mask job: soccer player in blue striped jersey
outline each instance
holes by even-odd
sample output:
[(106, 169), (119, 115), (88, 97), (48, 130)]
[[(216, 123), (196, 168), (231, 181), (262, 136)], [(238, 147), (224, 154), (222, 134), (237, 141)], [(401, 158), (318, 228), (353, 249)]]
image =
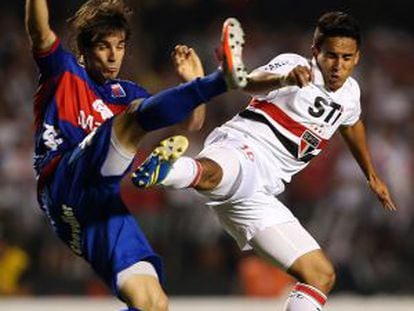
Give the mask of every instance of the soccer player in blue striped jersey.
[[(163, 277), (161, 260), (153, 250), (139, 227), (120, 198), (120, 182), (128, 170), (137, 151), (139, 142), (147, 132), (178, 123), (188, 129), (199, 130), (204, 121), (205, 108), (203, 103), (231, 88), (239, 88), (246, 84), (246, 75), (241, 57), (243, 33), (235, 19), (224, 27), (222, 41), (236, 37), (238, 44), (229, 46), (224, 53), (222, 68), (205, 77), (201, 63), (195, 51), (186, 46), (176, 46), (174, 53), (174, 61), (177, 72), (186, 83), (151, 96), (144, 88), (132, 82), (118, 79), (130, 35), (130, 29), (127, 16), (128, 9), (122, 0), (91, 0), (86, 2), (70, 21), (76, 33), (77, 54), (65, 50), (56, 34), (52, 30), (49, 23), (49, 12), (46, 0), (26, 0), (26, 26), (31, 42), (34, 57), (40, 72), (39, 87), (34, 100), (35, 124), (35, 168), (38, 178), (38, 201), (57, 235), (78, 255), (84, 258), (112, 290), (133, 310), (168, 310), (168, 300), (161, 285)], [(188, 142), (182, 135), (166, 139), (164, 157), (175, 158), (185, 151)]]

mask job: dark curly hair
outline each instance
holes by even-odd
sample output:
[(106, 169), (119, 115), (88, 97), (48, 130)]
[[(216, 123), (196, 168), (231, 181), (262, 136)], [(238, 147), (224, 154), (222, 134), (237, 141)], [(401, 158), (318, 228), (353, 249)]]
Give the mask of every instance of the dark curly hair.
[(336, 11), (334, 12), (329, 12), (322, 15), (318, 20), (314, 34), (313, 43), (314, 47), (320, 48), (326, 39), (330, 37), (346, 37), (354, 39), (359, 47), (361, 43), (361, 37), (360, 28), (358, 22), (354, 18), (347, 14), (343, 12)]
[(119, 32), (124, 32), (126, 42), (130, 37), (131, 31), (128, 19), (132, 12), (132, 10), (125, 4), (123, 0), (88, 0), (68, 21), (71, 26), (72, 47), (79, 56), (92, 47), (97, 42), (106, 36)]

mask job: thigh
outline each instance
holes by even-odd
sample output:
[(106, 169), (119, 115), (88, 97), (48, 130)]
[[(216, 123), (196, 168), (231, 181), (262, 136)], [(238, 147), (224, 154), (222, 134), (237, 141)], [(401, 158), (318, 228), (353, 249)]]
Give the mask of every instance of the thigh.
[[(159, 280), (163, 281), (163, 271), (161, 259), (153, 250), (139, 225), (118, 196), (101, 195), (104, 200), (87, 199), (78, 199), (73, 205), (65, 204), (65, 198), (59, 200), (43, 199), (45, 211), (58, 237), (77, 255), (85, 259), (113, 292), (118, 295), (117, 277), (118, 273), (140, 261), (150, 262), (156, 270)], [(41, 193), (44, 198), (49, 195), (47, 188)], [(81, 196), (85, 197), (89, 194), (85, 190)], [(94, 193), (91, 197), (96, 197)]]
[(105, 122), (96, 132), (88, 137), (76, 148), (66, 153), (60, 162), (53, 176), (39, 192), (40, 203), (55, 231), (59, 238), (70, 247), (73, 252), (87, 260), (98, 274), (113, 291), (117, 293), (116, 276), (122, 270), (140, 261), (149, 261), (154, 265), (161, 280), (162, 274), (161, 260), (151, 247), (141, 229), (123, 203), (119, 194), (120, 182), (123, 176), (115, 176), (105, 177), (100, 174), (100, 170), (110, 144), (111, 122)]
[(293, 220), (295, 221), (286, 222), (274, 225), (266, 228), (255, 235), (250, 242), (250, 244), (256, 252), (271, 262), (280, 266), (286, 270), (290, 268), (297, 260), (307, 254), (311, 253), (316, 250), (320, 250), (320, 247), (316, 241), (306, 229), (300, 224), (298, 220)]
[[(42, 208), (46, 213), (58, 236), (78, 255), (82, 255), (81, 245), (81, 237), (85, 226), (97, 219), (104, 219), (107, 215), (109, 209), (123, 208), (118, 202), (119, 185), (122, 177), (116, 177), (104, 178), (99, 176), (100, 166), (103, 156), (108, 147), (111, 128), (111, 124), (107, 121), (96, 132), (87, 136), (81, 144), (63, 155), (54, 173), (39, 190), (39, 200)], [(120, 213), (125, 213), (124, 209)]]
[(114, 119), (110, 119), (101, 125), (96, 131), (92, 132), (75, 148), (67, 152), (64, 157), (64, 167), (61, 171), (71, 182), (71, 184), (86, 188), (95, 187), (103, 183), (107, 185), (119, 183), (122, 178), (128, 170), (129, 167), (123, 172), (118, 175), (112, 175), (109, 177), (103, 176), (101, 172), (103, 164), (107, 158), (109, 149), (111, 144), (111, 133), (113, 129), (113, 125)]
[(256, 191), (247, 198), (238, 201), (230, 202), (226, 202), (222, 204), (209, 203), (216, 213), (221, 223), (228, 233), (233, 236), (242, 250), (247, 250), (252, 248), (251, 241), (258, 233), (269, 227), (289, 222), (297, 221), (295, 217), (287, 207), (271, 194), (263, 191)]
[[(125, 209), (125, 213), (117, 214), (108, 212), (102, 219), (97, 219), (84, 227), (83, 238), (83, 246), (84, 256), (94, 269), (115, 293), (119, 294), (118, 281), (118, 277), (119, 273), (139, 262), (144, 261), (151, 263), (157, 274), (159, 281), (163, 282), (164, 277), (161, 259), (154, 251), (150, 245), (145, 235), (132, 215)], [(117, 208), (118, 212), (123, 209)]]

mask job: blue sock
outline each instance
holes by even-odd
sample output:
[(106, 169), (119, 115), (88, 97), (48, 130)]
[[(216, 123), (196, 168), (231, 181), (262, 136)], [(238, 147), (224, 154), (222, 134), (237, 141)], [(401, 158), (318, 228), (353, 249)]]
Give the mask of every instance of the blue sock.
[(126, 309), (120, 310), (123, 311), (141, 311), (141, 310), (136, 308), (130, 307), (129, 307)]
[(165, 90), (155, 95), (144, 100), (139, 106), (135, 113), (137, 120), (143, 129), (147, 131), (155, 130), (175, 124), (185, 120), (196, 107), (203, 103), (208, 102), (211, 98), (219, 95), (225, 92), (227, 87), (221, 71), (217, 71), (203, 78), (198, 78), (194, 80), (170, 89)]

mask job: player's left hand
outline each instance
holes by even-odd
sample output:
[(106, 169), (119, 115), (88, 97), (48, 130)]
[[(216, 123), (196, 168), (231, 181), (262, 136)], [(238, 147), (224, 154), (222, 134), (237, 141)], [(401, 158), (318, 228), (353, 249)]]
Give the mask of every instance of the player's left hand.
[(369, 179), (368, 183), (371, 188), (375, 193), (385, 209), (392, 211), (398, 210), (396, 206), (391, 198), (388, 188), (382, 180), (377, 177), (376, 177)]
[(287, 85), (296, 85), (302, 88), (303, 87), (307, 86), (313, 79), (312, 75), (312, 71), (308, 67), (300, 65), (298, 65), (290, 71), (287, 75), (284, 80), (284, 84)]
[(197, 54), (194, 49), (189, 47), (185, 45), (176, 45), (174, 50), (171, 54), (172, 60), (176, 71), (179, 77), (185, 82), (187, 82), (199, 77), (204, 77), (204, 71), (203, 66)]

